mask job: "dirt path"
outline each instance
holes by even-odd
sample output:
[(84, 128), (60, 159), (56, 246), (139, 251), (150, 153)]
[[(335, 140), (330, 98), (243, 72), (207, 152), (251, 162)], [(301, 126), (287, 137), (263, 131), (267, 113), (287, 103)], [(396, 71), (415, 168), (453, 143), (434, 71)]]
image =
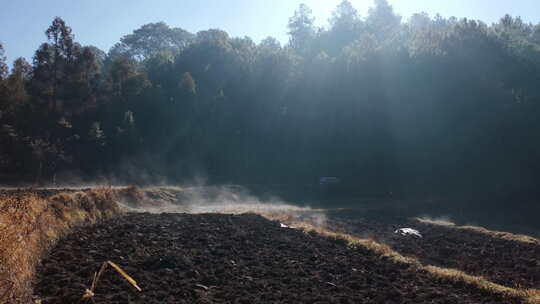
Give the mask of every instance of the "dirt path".
[(417, 271), (406, 265), (392, 263), (361, 247), (349, 248), (346, 242), (287, 228), (256, 215), (130, 214), (124, 217), (93, 226), (79, 229), (58, 243), (39, 268), (34, 292), (45, 303), (75, 303), (80, 299), (86, 288), (90, 287), (93, 275), (104, 261), (110, 260), (118, 264), (137, 281), (143, 292), (138, 292), (114, 271), (106, 270), (95, 291), (94, 303), (521, 303), (518, 299), (505, 298), (476, 289), (464, 284), (435, 279), (427, 273)]

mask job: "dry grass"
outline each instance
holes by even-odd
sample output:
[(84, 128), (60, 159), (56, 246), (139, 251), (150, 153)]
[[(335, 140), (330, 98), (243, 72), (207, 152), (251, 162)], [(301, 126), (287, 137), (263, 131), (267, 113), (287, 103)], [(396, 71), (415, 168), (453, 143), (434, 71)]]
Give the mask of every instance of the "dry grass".
[(87, 223), (93, 223), (102, 218), (111, 217), (119, 211), (114, 190), (103, 188), (83, 192), (59, 193), (48, 197), (40, 196), (30, 190), (26, 191), (7, 192), (0, 194), (0, 303), (29, 303), (31, 294), (31, 282), (33, 278), (35, 267), (40, 258), (57, 239), (75, 226)]
[(90, 289), (86, 289), (81, 299), (82, 300), (92, 300), (95, 295), (95, 290), (101, 276), (108, 266), (112, 267), (119, 274), (125, 279), (137, 290), (141, 292), (142, 290), (138, 285), (136, 281), (130, 276), (119, 266), (111, 261), (105, 261), (101, 266), (98, 272), (94, 273), (94, 278)]
[(527, 304), (540, 304), (540, 290), (536, 289), (517, 289), (504, 286), (491, 282), (480, 276), (472, 276), (458, 270), (438, 267), (429, 265), (431, 266), (422, 266), (423, 269), (436, 276), (436, 277), (443, 278), (458, 282), (463, 282), (489, 292), (503, 295), (513, 297), (523, 298)]
[(441, 226), (450, 227), (457, 229), (469, 230), (485, 234), (494, 237), (511, 241), (514, 241), (526, 243), (540, 245), (540, 240), (530, 236), (519, 234), (515, 234), (507, 232), (503, 232), (490, 230), (482, 227), (469, 225), (463, 226), (458, 226), (454, 223), (448, 220), (444, 219), (443, 220), (439, 219), (419, 218), (414, 219), (420, 222), (428, 224)]

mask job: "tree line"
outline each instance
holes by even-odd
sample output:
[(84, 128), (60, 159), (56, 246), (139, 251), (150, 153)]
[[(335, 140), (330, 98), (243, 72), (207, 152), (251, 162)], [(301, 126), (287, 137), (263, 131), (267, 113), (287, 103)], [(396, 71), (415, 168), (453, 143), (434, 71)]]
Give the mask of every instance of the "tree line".
[(162, 22), (146, 24), (125, 36), (106, 53), (96, 47), (80, 45), (68, 25), (58, 16), (46, 31), (46, 41), (38, 48), (31, 63), (22, 58), (15, 60), (9, 70), (0, 45), (0, 180), (4, 182), (25, 181), (43, 183), (104, 178), (121, 182), (179, 182), (202, 174), (212, 183), (295, 184), (316, 183), (321, 176), (337, 176), (345, 183), (367, 192), (420, 193), (443, 193), (481, 191), (535, 193), (540, 177), (540, 24), (534, 25), (508, 14), (492, 25), (477, 20), (446, 18), (419, 13), (404, 21), (385, 0), (377, 0), (365, 16), (360, 16), (351, 3), (344, 0), (334, 10), (328, 26), (317, 27), (309, 7), (302, 4), (289, 20), (289, 41), (284, 46), (272, 36), (257, 43), (248, 38), (232, 37), (222, 30), (213, 29), (192, 33), (180, 28), (173, 28)]

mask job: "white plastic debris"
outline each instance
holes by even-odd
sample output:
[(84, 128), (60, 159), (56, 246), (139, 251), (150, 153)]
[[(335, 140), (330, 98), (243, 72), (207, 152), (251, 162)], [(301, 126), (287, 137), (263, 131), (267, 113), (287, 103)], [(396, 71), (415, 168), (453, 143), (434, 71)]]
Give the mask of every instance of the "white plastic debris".
[(290, 227), (282, 223), (280, 223), (280, 227), (283, 228), (290, 228)]
[(403, 236), (413, 236), (417, 237), (422, 238), (422, 236), (419, 231), (411, 228), (400, 228), (395, 231), (396, 234), (399, 234)]

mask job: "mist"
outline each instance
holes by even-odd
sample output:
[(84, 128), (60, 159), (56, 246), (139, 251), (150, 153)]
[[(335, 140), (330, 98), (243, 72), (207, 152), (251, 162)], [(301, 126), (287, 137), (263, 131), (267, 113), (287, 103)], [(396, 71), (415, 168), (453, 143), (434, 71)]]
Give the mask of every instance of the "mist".
[[(202, 188), (240, 185), (251, 193), (223, 192), (193, 195), (184, 212), (240, 212), (261, 209), (301, 211), (305, 208), (350, 210), (339, 216), (361, 217), (378, 216), (387, 220), (400, 216), (446, 216), (461, 224), (473, 223), (522, 231), (539, 229), (534, 214), (538, 214), (540, 151), (539, 133), (540, 26), (507, 14), (491, 25), (479, 20), (416, 14), (403, 19), (387, 1), (378, 1), (362, 16), (349, 1), (343, 1), (332, 11), (328, 26), (319, 29), (309, 6), (301, 4), (288, 21), (289, 42), (283, 44), (271, 37), (256, 43), (248, 37), (234, 37), (217, 28), (194, 33), (158, 21), (144, 25), (123, 37), (109, 51), (79, 44), (67, 20), (57, 16), (46, 30), (43, 43), (36, 51), (32, 63), (20, 58), (9, 69), (0, 46), (0, 183), (9, 186), (66, 187), (101, 185), (135, 185), (143, 187), (191, 184)], [(338, 183), (327, 185), (320, 183), (323, 177), (333, 177)]]

